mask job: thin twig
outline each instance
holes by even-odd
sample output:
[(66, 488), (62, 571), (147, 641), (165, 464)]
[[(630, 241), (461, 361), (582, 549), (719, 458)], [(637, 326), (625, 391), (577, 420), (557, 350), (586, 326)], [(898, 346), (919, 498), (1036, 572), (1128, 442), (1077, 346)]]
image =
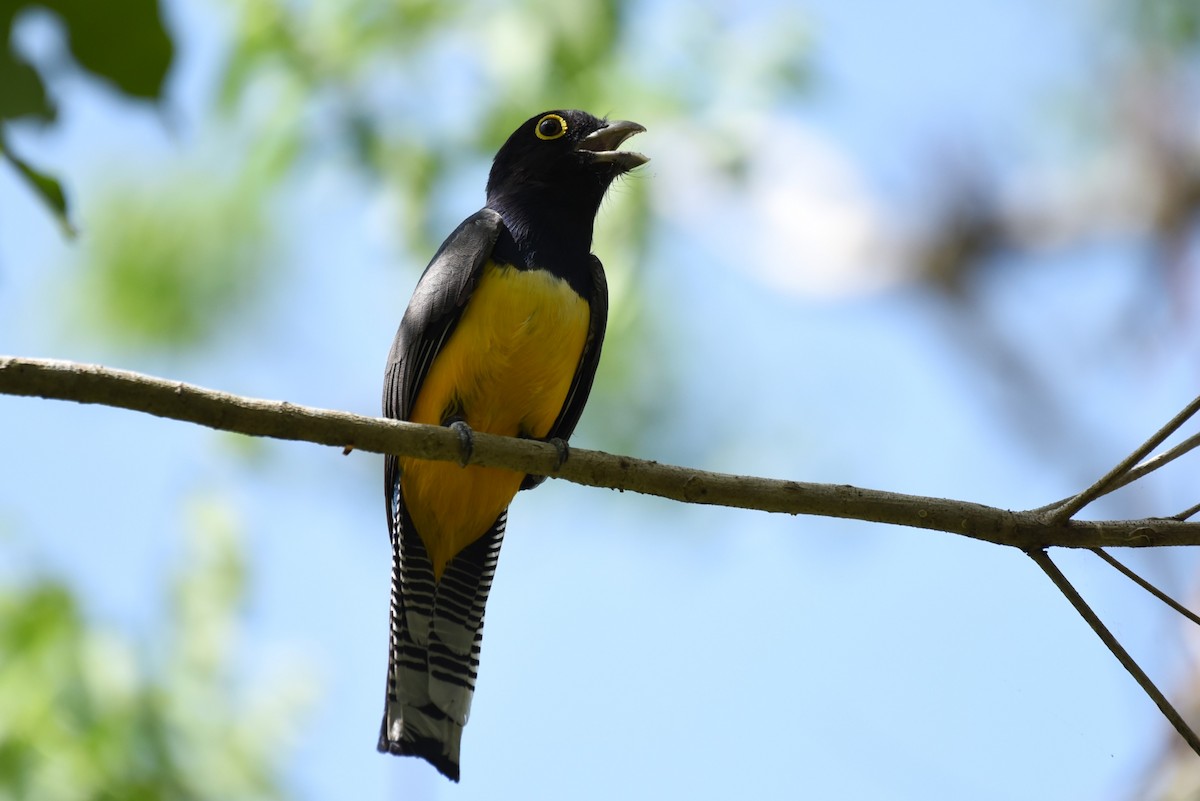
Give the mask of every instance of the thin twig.
[[(1115, 491), (1166, 465), (1200, 446), (1200, 434), (1195, 434), (1168, 450), (1147, 459), (1133, 468), (1099, 494), (1097, 498)], [(1060, 508), (1077, 496), (1073, 495), (1058, 500), (1032, 510), (1037, 513), (1045, 513)]]
[(1160, 468), (1200, 446), (1200, 434), (1195, 434), (1168, 450), (1144, 461), (1127, 473), (1112, 489), (1114, 490), (1135, 481), (1143, 476)]
[(1200, 625), (1200, 617), (1189, 609), (1165, 593), (1102, 549), (1094, 548), (1091, 551), (1152, 595), (1195, 624)]
[(1198, 396), (1179, 413), (1147, 440), (1138, 448), (1092, 485), (1050, 513), (1050, 520), (1055, 523), (1062, 523), (1070, 519), (1079, 511), (1092, 501), (1115, 488), (1118, 481), (1189, 419), (1200, 410), (1200, 396)]
[[(1200, 545), (1200, 523), (1167, 519), (1049, 522), (1043, 514), (1011, 511), (964, 501), (901, 494), (849, 486), (761, 478), (704, 471), (572, 447), (565, 463), (554, 446), (540, 441), (475, 433), (469, 464), (562, 478), (582, 485), (627, 490), (683, 502), (792, 514), (817, 515), (943, 531), (1022, 550), (1052, 546), (1077, 548)], [(460, 437), (453, 430), (238, 396), (136, 373), (77, 363), (0, 356), (0, 394), (34, 396), (108, 405), (248, 435), (309, 442), (364, 451), (457, 462), (462, 458)]]
[(1200, 756), (1200, 739), (1147, 675), (1120, 644), (1053, 562), (1044, 550), (1030, 550), (1025, 553), (1043, 570), (1110, 651), (1133, 677), (1196, 754)]
[(1193, 516), (1200, 512), (1200, 502), (1171, 517), (1170, 519), (1182, 522), (1186, 521)]

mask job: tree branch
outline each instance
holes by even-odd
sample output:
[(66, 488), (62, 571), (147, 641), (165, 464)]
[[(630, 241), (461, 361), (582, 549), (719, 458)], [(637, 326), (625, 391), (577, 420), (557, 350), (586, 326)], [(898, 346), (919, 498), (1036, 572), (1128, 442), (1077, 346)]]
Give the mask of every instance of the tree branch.
[(1092, 549), (1092, 552), (1146, 591), (1195, 624), (1200, 625), (1200, 617), (1128, 567), (1101, 549)]
[(1078, 613), (1084, 619), (1114, 656), (1158, 707), (1163, 714), (1196, 754), (1200, 756), (1200, 739), (1165, 696), (1112, 634), (1043, 550), (1031, 550), (1026, 553), (1043, 570)]
[[(1092, 500), (1115, 491), (1136, 481), (1144, 476), (1165, 466), (1169, 463), (1200, 446), (1200, 434), (1195, 434), (1168, 450), (1142, 461), (1106, 486), (1104, 490)], [(1080, 495), (1073, 495), (1040, 507), (1034, 511), (1045, 513), (1064, 508)], [(1181, 517), (1177, 515), (1172, 517), (1183, 520), (1195, 513), (1194, 511)]]
[[(550, 476), (585, 485), (653, 495), (677, 501), (783, 513), (846, 518), (947, 532), (1027, 551), (1045, 548), (1156, 547), (1200, 544), (1200, 524), (1170, 518), (1114, 521), (1051, 520), (1037, 510), (1015, 512), (975, 503), (879, 491), (848, 486), (760, 478), (703, 471), (572, 447), (568, 460), (559, 467), (557, 449), (543, 442), (476, 433), (469, 463)], [(448, 429), (239, 396), (132, 372), (70, 362), (0, 356), (0, 394), (31, 396), (113, 406), (238, 433), (444, 461), (461, 460), (458, 433)]]
[(392, 453), (428, 459), (470, 463), (562, 478), (580, 484), (643, 493), (685, 502), (776, 512), (846, 518), (944, 531), (1025, 551), (1046, 573), (1196, 752), (1200, 754), (1200, 739), (1100, 621), (1045, 553), (1047, 546), (1089, 548), (1184, 613), (1196, 618), (1098, 549), (1113, 546), (1200, 545), (1200, 523), (1185, 522), (1196, 508), (1171, 518), (1123, 521), (1076, 521), (1071, 516), (1096, 497), (1161, 466), (1195, 446), (1195, 436), (1161, 457), (1133, 466), (1200, 407), (1200, 398), (1092, 487), (1068, 500), (1034, 510), (1014, 512), (974, 503), (878, 491), (849, 486), (786, 481), (702, 471), (576, 448), (560, 466), (558, 451), (548, 443), (476, 433), (470, 454), (463, 454), (458, 433), (454, 430), (243, 397), (131, 372), (69, 362), (0, 356), (0, 394), (33, 396), (113, 406), (243, 434), (309, 442), (378, 453)]
[(1143, 459), (1200, 410), (1200, 396), (1198, 396), (1137, 449), (1088, 488), (1058, 505), (1049, 509), (1042, 507), (1039, 511), (1048, 511), (1051, 522), (1064, 522), (1097, 498), (1109, 493), (1145, 474), (1154, 470), (1195, 447), (1199, 440), (1195, 436), (1170, 451), (1139, 465)]

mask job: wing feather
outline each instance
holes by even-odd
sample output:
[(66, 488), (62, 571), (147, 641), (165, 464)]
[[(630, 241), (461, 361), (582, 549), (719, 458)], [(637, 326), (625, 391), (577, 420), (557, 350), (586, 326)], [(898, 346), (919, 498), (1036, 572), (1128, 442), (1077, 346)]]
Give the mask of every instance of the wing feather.
[[(388, 357), (384, 383), (383, 414), (389, 418), (407, 420), (421, 386), (435, 357), (454, 329), (496, 241), (502, 226), (500, 214), (485, 208), (468, 218), (446, 239), (422, 274), (400, 324)], [(393, 518), (393, 489), (399, 478), (397, 457), (388, 455), (385, 459), (385, 494), (390, 530), (394, 532), (396, 527)]]

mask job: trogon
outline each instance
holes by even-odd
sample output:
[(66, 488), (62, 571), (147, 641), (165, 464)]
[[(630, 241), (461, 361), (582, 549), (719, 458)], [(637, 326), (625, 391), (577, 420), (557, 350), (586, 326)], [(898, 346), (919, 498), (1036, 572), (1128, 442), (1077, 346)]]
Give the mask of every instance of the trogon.
[[(593, 383), (606, 327), (607, 291), (602, 263), (591, 252), (594, 220), (607, 189), (615, 179), (649, 160), (641, 154), (618, 149), (627, 138), (646, 129), (630, 121), (608, 121), (577, 110), (554, 110), (531, 117), (511, 135), (495, 156), (487, 181), (485, 207), (464, 221), (443, 243), (419, 279), (387, 358), (382, 409), (389, 418), (456, 428), (468, 454), (472, 431), (553, 441), (564, 455)], [(393, 556), (390, 647), (385, 708), (378, 747), (381, 752), (422, 757), (453, 781), (459, 779), (460, 746), (477, 676), (485, 605), (497, 564), (509, 506), (518, 490), (536, 486), (543, 478), (509, 470), (390, 456), (385, 461), (386, 506)]]

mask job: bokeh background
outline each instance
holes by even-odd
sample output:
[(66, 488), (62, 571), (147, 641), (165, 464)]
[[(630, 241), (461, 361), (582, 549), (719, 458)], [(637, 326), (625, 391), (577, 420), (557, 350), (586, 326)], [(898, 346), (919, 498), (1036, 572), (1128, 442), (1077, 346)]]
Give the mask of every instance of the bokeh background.
[[(1197, 210), (1200, 199), (1200, 7), (1187, 0), (804, 2), (685, 0), (237, 0), (0, 0), (0, 143), (0, 352), (105, 363), (245, 394), (374, 415), (390, 340), (420, 271), (444, 234), (481, 205), (490, 156), (516, 124), (545, 108), (578, 107), (647, 125), (633, 145), (654, 159), (610, 192), (594, 246), (608, 267), (613, 311), (598, 383), (574, 444), (726, 472), (862, 485), (1024, 509), (1086, 486), (1197, 394)], [(1021, 554), (940, 533), (682, 505), (554, 482), (517, 498), (489, 610), (481, 672), (457, 787), (422, 763), (375, 754), (384, 685), (390, 564), (378, 456), (229, 435), (112, 409), (0, 396), (0, 799), (442, 799), (497, 798), (1176, 799), (1200, 793), (1197, 765), (1141, 692), (1032, 563)], [(1200, 710), (1196, 633), (1093, 557), (1060, 552), (1065, 569), (1129, 648), (1184, 709)], [(1196, 501), (1195, 464), (1185, 460), (1087, 510), (1105, 518), (1174, 514)], [(1178, 549), (1125, 554), (1132, 564), (1181, 599), (1195, 598), (1195, 555)], [(59, 178), (69, 208), (56, 214), (55, 188), (16, 166)]]

